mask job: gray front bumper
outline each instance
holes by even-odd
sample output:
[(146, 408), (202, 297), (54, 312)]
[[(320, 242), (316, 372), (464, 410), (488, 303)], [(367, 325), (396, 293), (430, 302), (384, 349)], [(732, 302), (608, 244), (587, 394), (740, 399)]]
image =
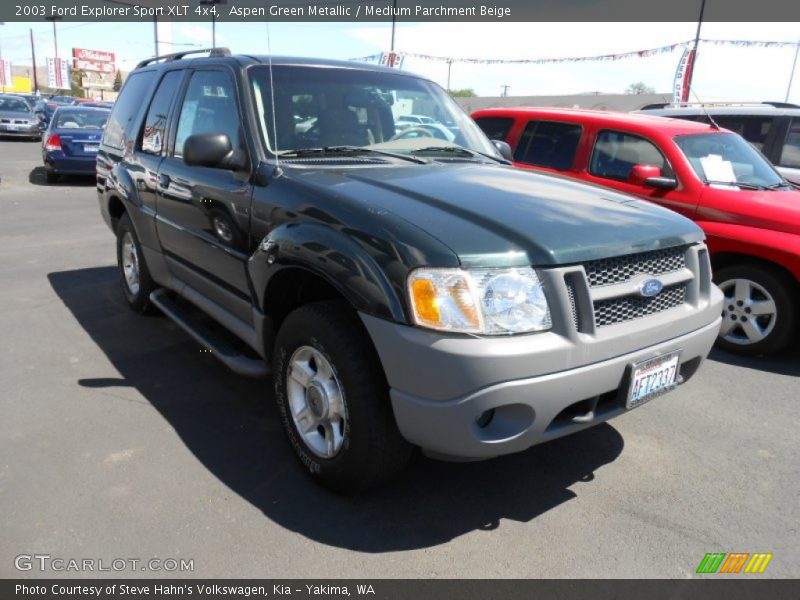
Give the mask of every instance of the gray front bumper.
[(24, 137), (29, 138), (41, 136), (41, 130), (36, 126), (24, 127), (26, 128), (10, 129), (6, 128), (6, 126), (0, 125), (0, 136), (19, 137)]
[[(461, 458), (486, 458), (511, 453), (597, 424), (624, 412), (630, 364), (681, 349), (681, 377), (686, 380), (695, 372), (712, 347), (719, 331), (722, 294), (714, 287), (702, 310), (672, 309), (640, 324), (630, 323), (615, 328), (617, 333), (604, 340), (567, 339), (552, 332), (500, 338), (454, 337), (400, 325), (362, 315), (383, 364), (391, 390), (391, 400), (398, 427), (407, 440), (432, 453)], [(491, 408), (495, 414), (487, 426), (481, 428), (477, 422)], [(629, 334), (638, 325), (639, 335)]]

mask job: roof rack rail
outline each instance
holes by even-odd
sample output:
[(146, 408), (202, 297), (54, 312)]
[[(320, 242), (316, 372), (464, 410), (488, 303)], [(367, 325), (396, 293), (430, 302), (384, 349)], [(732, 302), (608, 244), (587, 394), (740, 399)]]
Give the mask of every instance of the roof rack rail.
[(657, 103), (645, 105), (640, 110), (651, 110), (669, 108), (715, 107), (759, 107), (770, 106), (776, 108), (800, 108), (800, 105), (784, 102), (771, 101), (737, 102), (712, 101), (708, 102), (685, 102)]
[(159, 61), (168, 62), (182, 59), (186, 56), (194, 54), (208, 53), (209, 57), (231, 56), (230, 50), (226, 47), (217, 47), (215, 48), (208, 48), (188, 50), (149, 58), (141, 61), (136, 66), (137, 69)]

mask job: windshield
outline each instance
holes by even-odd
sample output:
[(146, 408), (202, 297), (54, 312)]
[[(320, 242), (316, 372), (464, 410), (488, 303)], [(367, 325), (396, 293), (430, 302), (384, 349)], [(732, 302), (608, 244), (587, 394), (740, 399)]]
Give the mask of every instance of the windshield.
[(14, 97), (0, 97), (0, 111), (17, 112), (23, 112), (27, 113), (31, 111), (30, 107), (28, 105), (23, 99)]
[(73, 128), (96, 129), (103, 129), (110, 114), (110, 111), (96, 110), (70, 110), (66, 111), (62, 109), (57, 112), (57, 117), (53, 128)]
[(462, 148), (499, 158), (498, 152), (477, 126), (444, 90), (428, 81), (404, 74), (355, 69), (294, 66), (273, 66), (275, 110), (273, 115), (269, 68), (265, 65), (249, 69), (251, 83), (265, 144), (269, 152), (285, 152), (304, 149), (346, 146), (408, 154), (424, 149), (437, 148), (445, 152)]
[(746, 186), (765, 187), (781, 185), (784, 180), (761, 154), (739, 135), (732, 133), (711, 133), (703, 134), (676, 136), (675, 141), (701, 180), (715, 184), (735, 186), (739, 184)]

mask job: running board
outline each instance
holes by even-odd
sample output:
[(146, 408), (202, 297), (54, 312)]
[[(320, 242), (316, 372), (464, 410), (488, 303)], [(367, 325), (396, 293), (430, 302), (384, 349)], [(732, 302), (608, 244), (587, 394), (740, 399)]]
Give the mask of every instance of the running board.
[(156, 306), (167, 316), (199, 343), (210, 350), (212, 354), (233, 371), (239, 374), (251, 377), (266, 377), (269, 373), (269, 369), (265, 361), (248, 357), (235, 350), (219, 336), (211, 332), (201, 323), (184, 310), (173, 300), (165, 289), (159, 289), (150, 294), (150, 301)]

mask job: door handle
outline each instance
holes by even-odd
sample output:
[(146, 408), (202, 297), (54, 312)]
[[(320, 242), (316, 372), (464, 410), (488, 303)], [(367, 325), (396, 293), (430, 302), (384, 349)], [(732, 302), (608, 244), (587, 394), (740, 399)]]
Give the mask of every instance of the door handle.
[(169, 187), (171, 180), (171, 179), (168, 175), (164, 174), (159, 174), (158, 177), (158, 186), (161, 188), (165, 189)]

